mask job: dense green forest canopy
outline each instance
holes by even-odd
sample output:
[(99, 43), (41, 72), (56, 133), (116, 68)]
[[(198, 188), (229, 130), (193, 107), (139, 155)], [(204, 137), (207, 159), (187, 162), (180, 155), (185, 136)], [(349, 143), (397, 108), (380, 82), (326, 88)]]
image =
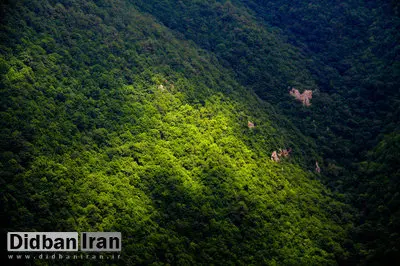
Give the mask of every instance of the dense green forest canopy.
[[(387, 265), (400, 260), (400, 189), (399, 185), (400, 115), (400, 13), (397, 1), (335, 0), (313, 1), (262, 0), (179, 1), (109, 0), (95, 1), (73, 0), (1, 0), (0, 13), (0, 192), (2, 233), (13, 231), (117, 231), (123, 234), (122, 257), (116, 264), (154, 265)], [(312, 91), (311, 106), (304, 106), (288, 93), (293, 88)], [(274, 151), (282, 155), (282, 150), (290, 151), (289, 156), (271, 157)]]

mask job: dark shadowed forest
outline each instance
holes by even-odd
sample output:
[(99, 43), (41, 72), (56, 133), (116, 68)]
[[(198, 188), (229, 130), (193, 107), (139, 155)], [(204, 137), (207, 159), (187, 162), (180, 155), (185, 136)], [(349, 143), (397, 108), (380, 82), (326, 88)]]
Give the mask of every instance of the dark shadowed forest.
[(5, 244), (6, 232), (122, 232), (121, 258), (117, 261), (67, 261), (25, 260), (26, 265), (89, 265), (93, 264), (140, 265), (400, 265), (400, 5), (398, 1), (364, 0), (273, 0), (0, 0), (0, 191), (2, 240)]

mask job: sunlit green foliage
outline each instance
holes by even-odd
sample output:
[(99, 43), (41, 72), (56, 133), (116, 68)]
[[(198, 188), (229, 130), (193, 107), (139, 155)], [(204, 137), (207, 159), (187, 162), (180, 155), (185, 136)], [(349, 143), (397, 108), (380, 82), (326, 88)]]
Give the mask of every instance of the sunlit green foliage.
[[(354, 173), (345, 167), (352, 164), (348, 159), (362, 149), (354, 148), (352, 140), (371, 142), (368, 147), (373, 146), (382, 114), (374, 111), (362, 121), (356, 103), (368, 104), (367, 97), (347, 101), (342, 90), (315, 90), (328, 82), (321, 77), (335, 69), (315, 74), (322, 56), (316, 50), (306, 54), (300, 45), (310, 41), (302, 38), (293, 47), (265, 17), (256, 14), (249, 1), (118, 1), (49, 0), (45, 1), (11, 1), (3, 5), (0, 38), (0, 110), (1, 132), (0, 176), (3, 231), (121, 231), (123, 236), (122, 264), (221, 265), (332, 265), (360, 258), (374, 261), (376, 256), (385, 256), (381, 243), (362, 242), (369, 225), (397, 224), (398, 211), (376, 222), (376, 215), (362, 214), (372, 223), (354, 228), (353, 223), (358, 221), (349, 199), (360, 197), (372, 209), (385, 213), (396, 208), (398, 186), (395, 157), (388, 156), (389, 145), (398, 145), (398, 134), (387, 135), (367, 157), (355, 157)], [(311, 107), (305, 108), (292, 100), (288, 93), (288, 85), (315, 91)], [(383, 227), (382, 241), (388, 240), (389, 255), (395, 257), (396, 229)], [(369, 196), (382, 177), (389, 185), (387, 198), (383, 201)], [(292, 154), (277, 164), (270, 160), (271, 152), (281, 148), (292, 148)], [(368, 136), (351, 131), (359, 125), (372, 122), (376, 127)], [(357, 190), (351, 179), (363, 174), (365, 186)], [(395, 76), (390, 67), (383, 75), (367, 82), (378, 82), (382, 77)], [(317, 159), (322, 164), (322, 175), (315, 174), (313, 166)], [(388, 117), (387, 131), (393, 132), (395, 118)], [(342, 188), (349, 185), (355, 197), (349, 197)], [(247, 128), (247, 121), (255, 122), (255, 128)], [(393, 94), (394, 81), (389, 91)]]

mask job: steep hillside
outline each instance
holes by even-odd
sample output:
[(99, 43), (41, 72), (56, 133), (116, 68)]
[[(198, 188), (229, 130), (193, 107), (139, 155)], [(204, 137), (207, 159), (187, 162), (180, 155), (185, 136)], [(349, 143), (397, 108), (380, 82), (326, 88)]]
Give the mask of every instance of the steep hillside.
[[(312, 145), (268, 104), (261, 102), (248, 90), (235, 81), (233, 72), (223, 68), (210, 53), (178, 37), (149, 17), (138, 12), (129, 3), (122, 1), (105, 1), (101, 3), (82, 1), (58, 3), (29, 1), (5, 6), (6, 12), (2, 27), (2, 111), (2, 204), (6, 213), (2, 218), (5, 231), (122, 231), (124, 238), (123, 263), (175, 263), (220, 264), (278, 263), (331, 264), (347, 255), (342, 246), (349, 220), (341, 215), (348, 207), (334, 200), (331, 193), (322, 186), (313, 174), (300, 167), (304, 161), (302, 152), (315, 157)], [(279, 163), (270, 160), (271, 151), (288, 147), (293, 149), (293, 156)], [(278, 119), (287, 124), (284, 129), (274, 122)], [(254, 128), (247, 128), (248, 119), (256, 124)]]
[[(339, 2), (334, 0), (319, 1), (314, 3), (306, 1), (293, 2), (284, 0), (278, 1), (264, 1), (251, 0), (242, 2), (247, 6), (261, 19), (268, 24), (279, 28), (292, 44), (299, 48), (304, 55), (312, 62), (307, 66), (325, 99), (322, 104), (326, 106), (322, 112), (319, 108), (314, 109), (311, 118), (322, 124), (320, 128), (332, 127), (334, 137), (325, 136), (331, 141), (340, 138), (344, 139), (348, 148), (347, 155), (360, 159), (366, 152), (377, 144), (377, 136), (381, 133), (389, 133), (395, 130), (398, 118), (392, 115), (397, 112), (400, 80), (400, 48), (399, 44), (400, 36), (398, 29), (400, 25), (400, 19), (396, 13), (396, 3), (388, 1), (372, 1), (352, 0)], [(334, 153), (324, 152), (325, 156), (338, 161)], [(340, 163), (349, 166), (352, 162), (341, 159)], [(330, 120), (333, 116), (334, 121), (324, 121), (327, 111)], [(317, 144), (322, 145), (326, 140), (319, 140)], [(338, 147), (345, 148), (343, 144)]]
[[(233, 70), (238, 81), (243, 85), (253, 90), (258, 96), (279, 108), (306, 136), (313, 136), (327, 161), (326, 166), (330, 163), (350, 167), (354, 162), (345, 158), (354, 158), (358, 160), (377, 144), (377, 136), (383, 132), (389, 133), (395, 130), (398, 118), (391, 115), (397, 112), (400, 78), (399, 67), (399, 36), (400, 19), (395, 14), (395, 3), (390, 4), (383, 1), (373, 1), (351, 0), (339, 3), (334, 0), (319, 1), (314, 3), (307, 1), (259, 1), (255, 0), (235, 1), (175, 1), (163, 0), (156, 3), (138, 0), (133, 2), (144, 11), (150, 13), (167, 26), (179, 32), (202, 47), (214, 53), (225, 66)], [(288, 95), (288, 86), (297, 88), (301, 90), (310, 89), (314, 91), (314, 107), (306, 109), (298, 108)]]
[[(391, 202), (397, 202), (398, 195), (392, 189), (398, 187), (399, 181), (395, 178), (398, 167), (381, 161), (391, 172), (386, 171), (387, 179), (378, 191), (375, 184), (383, 174), (375, 170), (367, 176), (373, 180), (368, 180), (363, 170), (366, 164), (373, 165), (376, 158), (382, 158), (382, 154), (375, 154), (378, 146), (382, 146), (382, 138), (396, 144), (399, 133), (400, 96), (400, 31), (399, 4), (395, 1), (366, 1), (360, 0), (338, 1), (333, 0), (319, 1), (260, 1), (256, 0), (218, 1), (164, 1), (153, 3), (145, 1), (133, 1), (143, 10), (152, 14), (169, 27), (178, 31), (204, 48), (213, 52), (224, 65), (234, 71), (239, 82), (273, 105), (278, 112), (284, 114), (305, 136), (312, 137), (320, 157), (324, 182), (331, 189), (345, 194), (346, 201), (351, 202), (359, 208), (357, 227), (352, 238), (360, 244), (358, 254), (352, 263), (363, 261), (382, 261), (384, 256), (387, 263), (395, 258), (400, 262), (399, 253), (389, 251), (397, 249), (388, 238), (399, 240), (398, 235), (389, 233), (388, 224), (381, 222), (381, 215), (373, 211), (380, 206), (390, 206), (384, 218), (392, 217), (389, 223), (391, 228), (397, 223), (397, 208)], [(302, 108), (288, 96), (288, 86), (302, 90), (310, 89), (314, 92), (311, 107)], [(366, 215), (365, 206), (360, 206), (360, 198), (374, 198), (367, 204), (373, 215)], [(363, 229), (367, 227), (378, 228), (382, 238)], [(274, 44), (259, 36), (276, 36)], [(389, 148), (379, 151), (389, 157)], [(294, 46), (277, 44), (284, 42)], [(383, 249), (392, 255), (384, 255)]]
[[(363, 45), (354, 55), (346, 42), (344, 51), (324, 38), (318, 47), (310, 46), (310, 37), (298, 38), (296, 29), (287, 27), (293, 23), (278, 14), (287, 12), (289, 3), (270, 6), (269, 1), (205, 1), (45, 0), (41, 1), (10, 1), (1, 3), (0, 60), (0, 192), (2, 232), (17, 231), (120, 231), (123, 236), (122, 257), (117, 264), (191, 265), (331, 265), (375, 261), (396, 257), (398, 204), (398, 177), (396, 156), (389, 156), (391, 147), (398, 145), (396, 108), (398, 82), (397, 61), (390, 62), (392, 53), (375, 62), (375, 58), (365, 60), (377, 67), (357, 76), (361, 62), (356, 57), (378, 47), (380, 43)], [(314, 91), (310, 107), (303, 106), (288, 93), (292, 87)], [(361, 81), (375, 71), (381, 74), (349, 92), (350, 79)], [(387, 27), (391, 34), (384, 43), (389, 46), (395, 35), (380, 13), (375, 17), (379, 27)], [(370, 92), (369, 81), (378, 83), (378, 89), (388, 93), (384, 97)], [(380, 190), (388, 193), (383, 201), (375, 189), (383, 178), (388, 185)], [(328, 59), (324, 56), (327, 51), (342, 51), (345, 58)], [(291, 151), (287, 157), (281, 156), (277, 163), (270, 155), (281, 149)], [(340, 72), (346, 60), (353, 63), (344, 76)], [(370, 228), (378, 224), (381, 232), (369, 235)], [(315, 6), (331, 14), (325, 3)], [(379, 104), (387, 104), (381, 111), (374, 111)], [(320, 174), (315, 169), (316, 160), (321, 165)], [(268, 10), (274, 10), (275, 17), (266, 16)], [(316, 24), (310, 14), (310, 28)], [(344, 32), (346, 41), (354, 35)], [(372, 113), (363, 116), (365, 108)], [(362, 150), (359, 143), (368, 143)], [(355, 92), (359, 98), (350, 99)]]

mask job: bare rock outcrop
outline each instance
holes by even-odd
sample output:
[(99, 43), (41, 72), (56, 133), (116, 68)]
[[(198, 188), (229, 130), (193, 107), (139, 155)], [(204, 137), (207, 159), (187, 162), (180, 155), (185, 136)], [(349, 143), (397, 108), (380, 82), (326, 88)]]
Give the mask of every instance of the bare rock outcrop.
[(312, 90), (306, 90), (302, 93), (300, 93), (297, 89), (293, 88), (292, 89), (289, 93), (297, 100), (302, 102), (304, 106), (308, 106), (307, 107), (311, 105), (310, 101), (312, 98)]

